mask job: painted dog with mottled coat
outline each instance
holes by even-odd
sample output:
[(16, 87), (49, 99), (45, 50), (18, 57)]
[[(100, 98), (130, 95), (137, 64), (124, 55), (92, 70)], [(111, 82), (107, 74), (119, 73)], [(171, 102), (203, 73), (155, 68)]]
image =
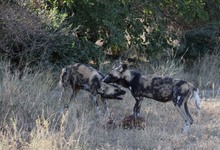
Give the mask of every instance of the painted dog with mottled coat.
[(195, 101), (195, 104), (198, 111), (200, 110), (200, 98), (198, 94), (198, 89), (192, 84), (186, 81), (182, 80), (178, 80), (168, 77), (159, 77), (144, 75), (139, 72), (135, 70), (132, 70), (128, 68), (127, 64), (120, 64), (120, 65), (113, 67), (113, 68), (107, 75), (103, 80), (104, 82), (109, 83), (115, 83), (120, 84), (125, 87), (129, 89), (130, 89), (131, 92), (136, 101), (135, 106), (134, 104), (133, 112), (132, 116), (137, 117), (139, 116), (142, 102), (144, 97), (153, 99), (160, 102), (164, 102), (173, 101), (174, 105), (184, 120), (184, 125), (183, 132), (187, 132), (187, 131), (189, 127), (193, 122), (193, 120), (188, 110), (187, 102), (190, 98), (194, 97)]
[(115, 99), (122, 100), (121, 96), (125, 94), (126, 92), (117, 86), (112, 84), (108, 84), (104, 82), (102, 82), (104, 75), (89, 65), (85, 64), (78, 63), (74, 63), (74, 64), (64, 67), (61, 72), (60, 78), (59, 85), (63, 87), (63, 91), (61, 92), (60, 101), (62, 97), (64, 92), (68, 86), (71, 86), (72, 90), (72, 94), (69, 103), (70, 103), (72, 98), (76, 96), (79, 90), (84, 90), (90, 92), (90, 96), (93, 101), (95, 106), (96, 106), (97, 112), (100, 116), (100, 113), (99, 106), (97, 100), (97, 95), (100, 95), (103, 102), (104, 102), (108, 115), (109, 115), (108, 105), (106, 99)]

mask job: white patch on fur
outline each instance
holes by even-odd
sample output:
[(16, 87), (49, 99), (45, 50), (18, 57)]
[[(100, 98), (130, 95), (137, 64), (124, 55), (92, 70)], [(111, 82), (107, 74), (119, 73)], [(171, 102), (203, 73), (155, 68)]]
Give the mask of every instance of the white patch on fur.
[(184, 123), (183, 132), (183, 133), (187, 133), (189, 129), (190, 124), (188, 122)]
[[(121, 79), (119, 72), (116, 70), (114, 70), (110, 72), (110, 74), (119, 79), (120, 77)], [(108, 76), (108, 75), (107, 74), (107, 76)]]
[(131, 74), (129, 70), (126, 70), (123, 75), (125, 80), (129, 82), (131, 81), (133, 77), (132, 78)]
[(177, 104), (178, 104), (181, 97), (182, 96), (178, 96), (177, 99)]

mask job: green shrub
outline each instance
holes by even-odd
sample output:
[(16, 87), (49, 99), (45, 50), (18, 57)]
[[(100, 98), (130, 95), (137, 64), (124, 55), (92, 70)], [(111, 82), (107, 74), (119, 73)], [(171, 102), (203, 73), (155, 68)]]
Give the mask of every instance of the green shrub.
[(188, 65), (192, 65), (192, 63), (196, 60), (202, 59), (206, 54), (213, 54), (218, 53), (220, 52), (219, 49), (220, 46), (219, 41), (220, 30), (219, 26), (220, 24), (218, 23), (213, 23), (204, 27), (196, 28), (192, 30), (186, 32), (183, 37), (181, 43), (182, 46), (178, 49), (177, 54), (177, 58), (179, 58), (181, 57), (185, 59), (188, 64)]
[[(54, 18), (49, 18), (43, 19), (33, 12), (31, 12), (27, 9), (15, 4), (5, 4), (0, 6), (0, 19), (1, 17), (0, 26), (0, 53), (1, 59), (9, 60), (14, 68), (19, 68), (17, 69), (22, 70), (26, 67), (37, 67), (54, 68), (61, 67), (74, 61), (79, 62), (83, 62), (87, 63), (92, 60), (98, 62), (100, 55), (102, 55), (98, 48), (95, 45), (88, 41), (84, 41), (79, 39), (74, 36), (74, 33), (69, 32), (68, 28), (62, 28), (54, 25)], [(53, 22), (52, 26), (49, 26), (46, 22), (47, 20)]]

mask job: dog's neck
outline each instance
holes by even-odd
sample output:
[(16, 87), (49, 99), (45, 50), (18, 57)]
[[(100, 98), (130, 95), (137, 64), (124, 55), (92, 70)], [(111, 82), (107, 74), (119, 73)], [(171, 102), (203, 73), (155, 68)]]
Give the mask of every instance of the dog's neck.
[(137, 84), (138, 82), (139, 84), (139, 81), (141, 74), (138, 72), (130, 70), (126, 70), (124, 73), (123, 81), (124, 79), (123, 83), (124, 81), (123, 86), (126, 87), (133, 88), (133, 86)]
[(124, 75), (123, 78), (126, 82), (130, 82), (133, 78), (132, 71), (131, 70), (127, 70), (122, 74)]

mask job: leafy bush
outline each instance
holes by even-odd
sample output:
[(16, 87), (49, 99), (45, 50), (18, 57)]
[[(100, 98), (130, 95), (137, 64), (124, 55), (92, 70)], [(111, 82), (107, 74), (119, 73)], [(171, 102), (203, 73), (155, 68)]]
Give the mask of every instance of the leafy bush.
[[(105, 1), (95, 0), (88, 1), (86, 0), (55, 0), (57, 1), (49, 0), (44, 1), (34, 0), (26, 0), (17, 2), (12, 0), (11, 3), (1, 4), (0, 16), (1, 20), (0, 27), (0, 44), (0, 56), (11, 61), (17, 68), (21, 69), (27, 66), (39, 66), (39, 64), (49, 67), (59, 67), (74, 61), (88, 63), (98, 64), (107, 59), (106, 54), (115, 60), (122, 56), (125, 59), (136, 58), (141, 61), (146, 60), (151, 61), (155, 61), (172, 56), (177, 56), (178, 59), (184, 58), (186, 60), (194, 60), (196, 55), (202, 55), (208, 51), (212, 51), (218, 48), (218, 25), (204, 27), (204, 24), (213, 21), (218, 22), (220, 9), (216, 6), (220, 3), (214, 0), (208, 1), (204, 0), (200, 1), (144, 1), (140, 0), (134, 1), (127, 1), (121, 0), (113, 1), (103, 0)], [(97, 45), (97, 41), (101, 41), (101, 44)]]
[(89, 42), (81, 41), (74, 36), (67, 28), (52, 27), (45, 23), (43, 19), (39, 17), (36, 13), (30, 12), (29, 10), (22, 7), (16, 4), (11, 5), (5, 4), (0, 6), (0, 44), (0, 53), (1, 59), (9, 60), (14, 68), (19, 68), (17, 69), (22, 70), (26, 67), (34, 67), (56, 68), (75, 61), (88, 63), (92, 59), (97, 61), (100, 54), (97, 47)]
[(168, 33), (165, 32), (166, 28), (162, 25), (158, 25), (162, 22), (159, 19), (155, 21), (154, 18), (157, 11), (149, 6), (149, 2), (137, 1), (124, 1), (120, 0), (114, 1), (101, 1), (97, 0), (87, 1), (76, 1), (66, 0), (62, 1), (62, 3), (58, 1), (56, 2), (48, 0), (47, 3), (43, 3), (42, 5), (46, 5), (50, 10), (57, 9), (61, 13), (68, 14), (65, 20), (66, 26), (70, 26), (73, 28), (79, 27), (77, 31), (77, 35), (80, 40), (84, 41), (88, 41), (94, 44), (96, 41), (100, 40), (104, 43), (101, 47), (102, 50), (109, 55), (113, 56), (113, 58), (117, 58), (120, 56), (125, 54), (128, 49), (144, 54), (147, 56), (155, 56), (164, 49), (170, 48), (171, 46), (168, 41), (170, 37)]
[(220, 52), (219, 49), (220, 48), (219, 41), (220, 30), (219, 26), (220, 24), (218, 23), (213, 23), (204, 27), (196, 28), (192, 30), (186, 32), (181, 42), (182, 47), (179, 48), (179, 51), (177, 51), (177, 56), (178, 58), (183, 57), (189, 65), (192, 65), (191, 62), (202, 58), (207, 54), (213, 54), (218, 53)]

